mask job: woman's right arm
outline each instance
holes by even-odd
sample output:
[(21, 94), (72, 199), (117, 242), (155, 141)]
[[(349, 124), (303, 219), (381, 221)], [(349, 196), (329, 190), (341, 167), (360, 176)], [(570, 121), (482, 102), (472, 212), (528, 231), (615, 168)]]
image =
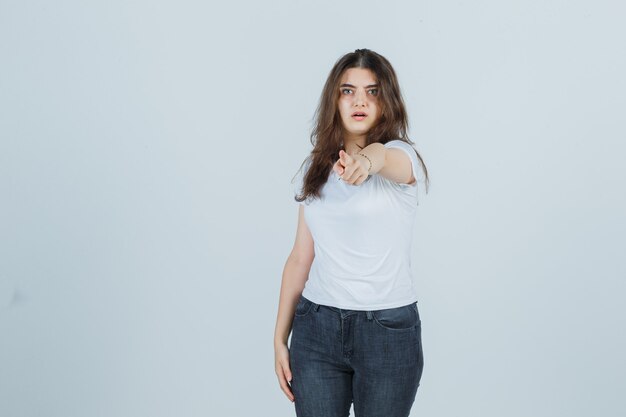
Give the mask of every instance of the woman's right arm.
[(299, 204), (297, 231), (294, 246), (287, 260), (283, 271), (278, 310), (274, 338), (274, 343), (276, 360), (275, 367), (281, 388), (290, 399), (294, 401), (292, 393), (287, 383), (291, 378), (287, 345), (288, 338), (291, 331), (293, 318), (298, 301), (306, 283), (314, 255), (313, 239), (304, 218), (304, 205)]

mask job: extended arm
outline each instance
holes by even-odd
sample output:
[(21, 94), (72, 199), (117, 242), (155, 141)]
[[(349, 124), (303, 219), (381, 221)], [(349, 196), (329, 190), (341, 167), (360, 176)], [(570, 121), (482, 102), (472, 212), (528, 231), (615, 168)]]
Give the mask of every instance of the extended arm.
[[(376, 173), (388, 179), (399, 183), (412, 184), (416, 181), (412, 169), (411, 161), (407, 154), (402, 150), (397, 148), (386, 148), (382, 143), (374, 143), (369, 145), (352, 156), (364, 165), (366, 170), (369, 166), (371, 161), (370, 175)], [(365, 157), (358, 154), (365, 154)]]

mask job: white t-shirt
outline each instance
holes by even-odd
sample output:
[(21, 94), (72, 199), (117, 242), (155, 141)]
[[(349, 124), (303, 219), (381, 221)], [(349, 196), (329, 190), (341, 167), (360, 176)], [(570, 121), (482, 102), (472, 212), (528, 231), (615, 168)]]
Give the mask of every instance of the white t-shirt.
[[(383, 145), (388, 148), (400, 148), (409, 155), (416, 182), (410, 185), (397, 183), (378, 174), (371, 175), (360, 185), (347, 184), (331, 169), (328, 180), (321, 189), (321, 199), (311, 197), (298, 204), (303, 204), (305, 221), (313, 237), (315, 256), (302, 295), (313, 302), (343, 309), (370, 310), (393, 308), (417, 302), (417, 295), (413, 285), (411, 262), (412, 234), (418, 201), (418, 187), (425, 179), (420, 162), (412, 145), (400, 140), (392, 140)], [(311, 162), (309, 158), (295, 180), (295, 192), (299, 194), (305, 172)]]

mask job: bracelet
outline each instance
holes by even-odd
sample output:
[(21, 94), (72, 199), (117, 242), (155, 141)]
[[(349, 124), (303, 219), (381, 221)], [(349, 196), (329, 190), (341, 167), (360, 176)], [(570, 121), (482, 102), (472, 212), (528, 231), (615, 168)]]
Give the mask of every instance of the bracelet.
[(372, 163), (370, 159), (367, 155), (360, 153), (357, 154), (363, 156), (369, 161), (369, 165), (370, 165), (368, 169), (368, 173), (370, 172), (372, 165)]

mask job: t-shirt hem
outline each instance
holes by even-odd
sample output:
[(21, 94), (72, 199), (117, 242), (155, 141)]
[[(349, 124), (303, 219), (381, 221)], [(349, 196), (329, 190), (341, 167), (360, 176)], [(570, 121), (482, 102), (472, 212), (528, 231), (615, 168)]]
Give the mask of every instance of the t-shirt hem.
[(413, 297), (408, 299), (396, 301), (395, 302), (379, 304), (363, 306), (364, 305), (352, 305), (348, 304), (338, 303), (336, 301), (319, 299), (315, 297), (311, 297), (307, 294), (303, 294), (305, 298), (315, 303), (320, 305), (324, 305), (347, 310), (359, 310), (368, 311), (386, 309), (395, 308), (405, 306), (414, 303), (418, 301), (417, 297)]

